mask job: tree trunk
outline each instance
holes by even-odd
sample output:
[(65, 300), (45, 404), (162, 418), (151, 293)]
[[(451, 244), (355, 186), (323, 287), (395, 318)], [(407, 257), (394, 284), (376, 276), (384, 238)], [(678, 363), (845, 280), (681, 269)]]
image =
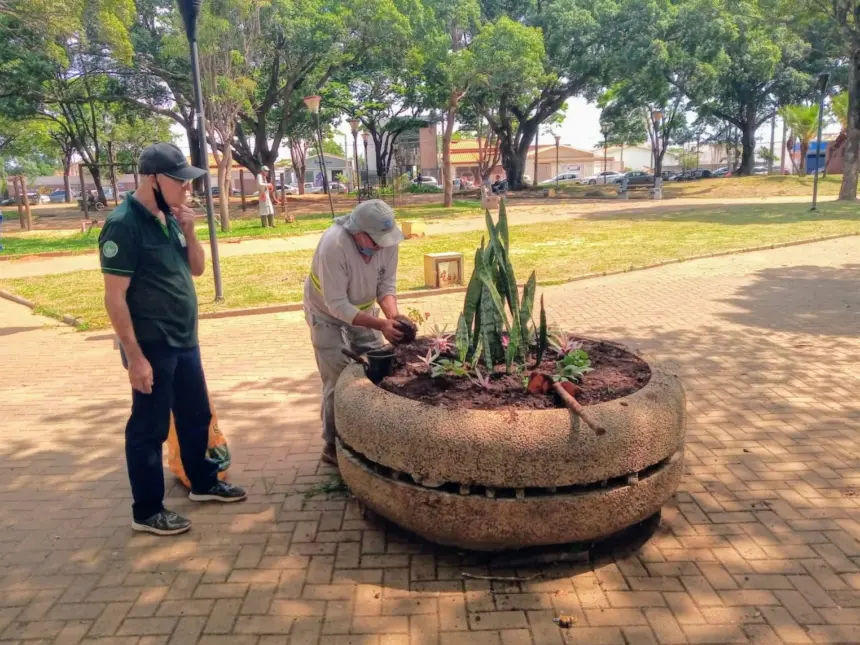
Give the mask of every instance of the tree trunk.
[(451, 207), (453, 203), (453, 180), (450, 148), (454, 125), (454, 119), (456, 112), (455, 94), (451, 95), (447, 109), (447, 113), (442, 145), (442, 171), (444, 195), (444, 207)]
[(539, 153), (538, 149), (539, 143), (539, 128), (537, 128), (535, 132), (534, 139), (535, 150), (534, 157), (534, 176), (532, 180), (532, 187), (538, 187), (538, 175)]
[(374, 141), (376, 164), (376, 169), (378, 181), (381, 188), (385, 188), (387, 186), (388, 164), (390, 157), (386, 158), (383, 157), (383, 152), (380, 137), (380, 142)]
[(229, 147), (226, 147), (221, 157), (218, 169), (219, 203), (220, 226), (222, 232), (230, 231), (229, 204), (229, 199), (232, 188), (229, 175), (229, 172), (232, 165), (232, 158)]
[(801, 140), (800, 145), (800, 153), (799, 174), (801, 177), (806, 176), (807, 172), (807, 164), (808, 152), (810, 144), (810, 141)]
[(755, 147), (756, 143), (755, 136), (756, 131), (755, 120), (756, 111), (754, 106), (750, 105), (747, 109), (747, 118), (741, 129), (742, 145), (742, 150), (741, 163), (739, 173), (742, 176), (751, 176), (754, 170), (755, 152)]
[(297, 179), (299, 194), (304, 196), (305, 192), (306, 163), (299, 163), (297, 167), (297, 171), (299, 175)]
[(102, 184), (101, 173), (100, 167), (98, 165), (88, 164), (84, 164), (90, 172), (96, 189), (98, 201), (106, 204), (107, 202)]
[(624, 172), (624, 143), (620, 143), (620, 161), (622, 172)]
[(850, 201), (856, 200), (857, 196), (858, 174), (860, 170), (860, 49), (855, 45), (853, 49), (851, 63), (849, 67), (849, 80), (848, 84), (849, 98), (847, 133), (847, 140), (845, 148), (843, 177), (840, 191), (839, 200)]
[(63, 178), (65, 195), (64, 199), (65, 203), (71, 203), (72, 199), (71, 178), (70, 180), (71, 166), (71, 154), (63, 154)]

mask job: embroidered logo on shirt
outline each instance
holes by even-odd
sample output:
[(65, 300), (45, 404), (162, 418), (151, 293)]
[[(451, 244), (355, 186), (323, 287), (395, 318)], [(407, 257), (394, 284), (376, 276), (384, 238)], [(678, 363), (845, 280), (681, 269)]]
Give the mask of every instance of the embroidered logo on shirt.
[(384, 266), (379, 268), (378, 273), (378, 279), (381, 280), (385, 277), (386, 271), (386, 266), (385, 268)]
[(106, 258), (112, 258), (116, 256), (118, 252), (118, 245), (113, 241), (108, 240), (104, 245), (102, 250), (103, 254)]

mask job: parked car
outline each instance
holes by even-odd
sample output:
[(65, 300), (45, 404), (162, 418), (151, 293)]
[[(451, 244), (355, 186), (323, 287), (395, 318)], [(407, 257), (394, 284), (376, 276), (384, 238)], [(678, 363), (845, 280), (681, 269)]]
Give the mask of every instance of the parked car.
[[(48, 195), (50, 203), (61, 203), (66, 201), (66, 191), (63, 189), (57, 189), (53, 191)], [(75, 199), (77, 195), (74, 191), (72, 191), (70, 199)]]
[(578, 181), (580, 183), (594, 185), (600, 184), (602, 185), (618, 183), (623, 175), (622, 173), (615, 171), (604, 171)]
[(28, 190), (27, 193), (28, 201), (31, 205), (40, 204), (45, 204), (50, 203), (50, 198), (46, 195), (41, 194), (35, 190)]
[[(627, 178), (628, 186), (637, 185), (653, 185), (655, 179), (653, 175), (643, 171), (630, 171), (622, 175)], [(618, 183), (622, 183), (620, 179)]]
[(767, 165), (755, 165), (753, 169), (753, 175), (767, 175), (769, 174)]
[(473, 188), (473, 184), (470, 179), (462, 178), (455, 178), (452, 180), (452, 184), (455, 190), (468, 190)]
[[(333, 194), (342, 193), (347, 193), (348, 191), (347, 187), (339, 182), (329, 182), (329, 188)], [(322, 185), (316, 186), (312, 183), (309, 182), (305, 184), (305, 189), (306, 193), (323, 194), (324, 190)]]
[(439, 187), (439, 183), (435, 177), (429, 176), (423, 176), (417, 177), (412, 181), (413, 184), (418, 185), (428, 186)]
[[(216, 185), (211, 187), (211, 192), (213, 197), (220, 197), (220, 187)], [(241, 191), (235, 188), (231, 188), (231, 196), (241, 196)]]
[(722, 167), (717, 169), (712, 172), (712, 177), (719, 178), (727, 177), (731, 175), (731, 170), (727, 167)]
[(579, 174), (575, 172), (566, 172), (559, 174), (555, 177), (540, 182), (541, 185), (547, 185), (570, 181), (579, 179)]
[[(284, 189), (285, 194), (290, 195), (298, 195), (299, 193), (297, 185), (293, 184), (288, 184)], [(278, 194), (281, 194), (282, 187), (280, 183), (275, 183), (275, 189)]]

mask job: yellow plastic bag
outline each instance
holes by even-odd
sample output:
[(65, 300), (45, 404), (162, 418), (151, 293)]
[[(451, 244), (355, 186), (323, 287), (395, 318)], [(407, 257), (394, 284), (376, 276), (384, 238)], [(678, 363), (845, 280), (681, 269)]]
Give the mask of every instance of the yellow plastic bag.
[[(231, 457), (227, 441), (220, 429), (214, 407), (210, 398), (211, 421), (209, 427), (209, 434), (206, 458), (218, 465), (218, 478), (225, 481), (231, 461)], [(189, 489), (190, 482), (184, 470), (180, 454), (180, 449), (173, 416), (171, 413), (169, 431), (167, 441), (167, 457), (169, 470)]]

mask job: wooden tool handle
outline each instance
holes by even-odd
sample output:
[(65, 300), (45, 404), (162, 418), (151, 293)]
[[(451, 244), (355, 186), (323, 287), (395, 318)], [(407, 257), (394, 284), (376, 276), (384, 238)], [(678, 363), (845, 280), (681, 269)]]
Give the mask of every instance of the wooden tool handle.
[(588, 412), (562, 387), (560, 383), (553, 383), (553, 388), (571, 412), (575, 414), (599, 436), (606, 434), (606, 429), (594, 420)]
[(342, 349), (342, 353), (354, 361), (366, 367), (368, 366), (368, 362), (365, 356), (357, 354), (348, 349)]

